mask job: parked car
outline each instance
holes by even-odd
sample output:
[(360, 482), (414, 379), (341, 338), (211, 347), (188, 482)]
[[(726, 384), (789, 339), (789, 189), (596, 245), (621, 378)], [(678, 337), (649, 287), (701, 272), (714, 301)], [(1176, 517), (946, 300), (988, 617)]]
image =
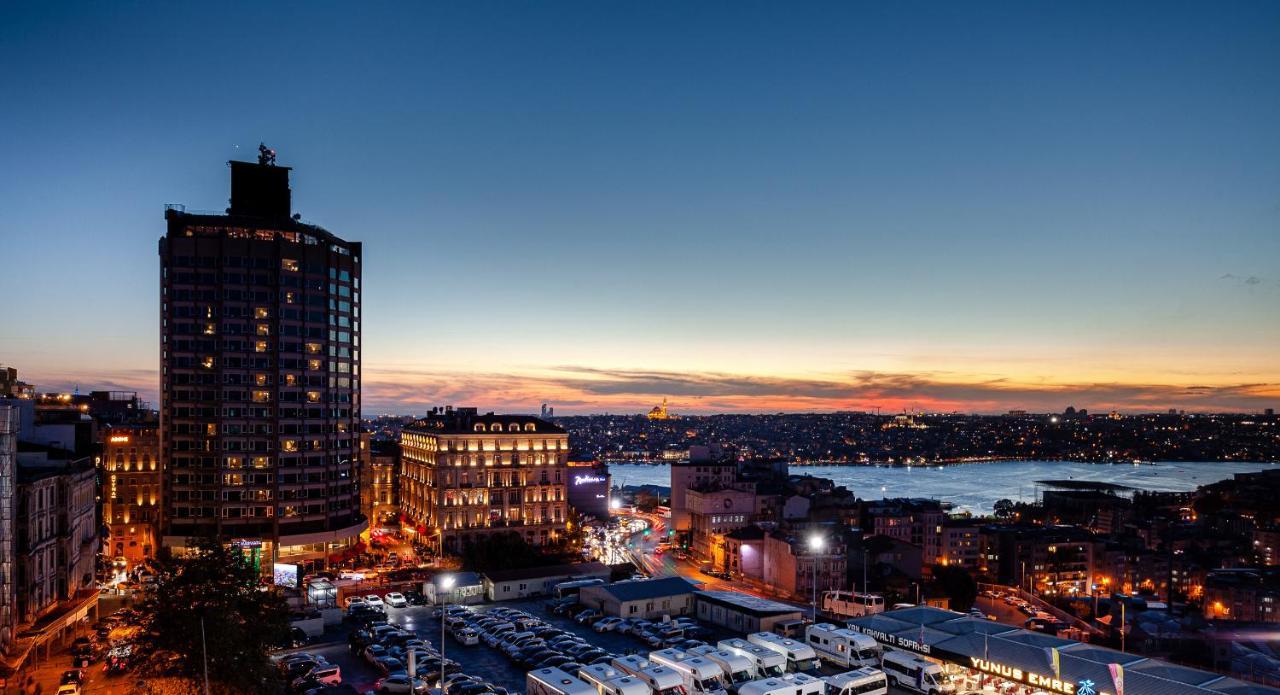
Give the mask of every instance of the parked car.
[(372, 608), (379, 610), (385, 609), (386, 605), (381, 597), (374, 594), (370, 594), (365, 597), (366, 604)]
[(614, 630), (622, 621), (622, 619), (617, 617), (606, 617), (594, 623), (592, 627), (595, 632), (600, 633)]
[(411, 680), (407, 673), (396, 673), (379, 680), (375, 685), (375, 689), (378, 693), (391, 694), (425, 695), (430, 692), (430, 687), (426, 680), (416, 677)]
[(397, 608), (403, 608), (409, 605), (408, 601), (404, 595), (398, 592), (390, 592), (385, 597), (385, 602), (387, 606)]
[(582, 611), (574, 616), (574, 621), (580, 624), (585, 624), (591, 621), (602, 617), (601, 611), (594, 609), (587, 609)]

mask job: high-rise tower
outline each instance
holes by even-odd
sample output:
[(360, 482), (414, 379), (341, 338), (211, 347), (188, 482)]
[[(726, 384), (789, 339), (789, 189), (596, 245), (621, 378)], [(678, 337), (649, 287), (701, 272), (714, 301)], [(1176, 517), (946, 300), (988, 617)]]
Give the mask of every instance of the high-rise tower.
[(167, 234), (160, 240), (161, 278), (161, 459), (164, 465), (162, 544), (182, 548), (192, 536), (212, 535), (237, 542), (263, 561), (311, 563), (350, 543), (367, 526), (359, 508), (358, 427), (360, 400), (361, 243), (346, 241), (291, 214), (290, 170), (263, 156), (258, 163), (230, 161), (232, 196), (226, 214), (188, 212), (180, 206), (166, 206)]

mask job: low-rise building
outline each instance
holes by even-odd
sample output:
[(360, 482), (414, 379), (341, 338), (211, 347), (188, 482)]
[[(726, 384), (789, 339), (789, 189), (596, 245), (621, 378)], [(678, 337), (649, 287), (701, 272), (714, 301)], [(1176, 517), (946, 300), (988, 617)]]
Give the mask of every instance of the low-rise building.
[(942, 528), (940, 555), (937, 560), (940, 565), (957, 566), (973, 571), (979, 569), (981, 552), (980, 524), (968, 519), (952, 519), (944, 522)]
[(483, 573), (485, 597), (490, 601), (501, 601), (549, 595), (556, 584), (574, 579), (584, 579), (597, 578), (608, 580), (611, 573), (607, 565), (596, 562), (590, 562), (570, 565), (556, 565), (531, 568), (491, 571)]
[(1209, 619), (1247, 622), (1280, 623), (1280, 570), (1269, 568), (1234, 568), (1210, 571), (1206, 576), (1204, 590), (1204, 615)]
[(816, 593), (843, 588), (845, 584), (847, 569), (846, 549), (843, 540), (834, 534), (825, 534), (821, 543), (816, 546), (812, 544), (810, 536), (817, 531), (809, 531), (802, 537), (780, 532), (771, 533), (765, 537), (764, 582), (778, 593), (803, 599), (810, 599), (814, 596), (816, 583)]
[(943, 553), (941, 542), (943, 524), (947, 516), (940, 502), (931, 499), (895, 498), (868, 502), (864, 507), (863, 529), (869, 533), (891, 537), (921, 547), (923, 551), (923, 560), (926, 565), (936, 564)]
[(801, 619), (805, 612), (798, 607), (733, 591), (696, 591), (695, 596), (695, 615), (699, 620), (719, 626), (738, 633), (771, 632), (776, 623)]
[(665, 577), (652, 579), (631, 580), (581, 588), (578, 601), (589, 608), (596, 608), (606, 615), (652, 620), (668, 616), (693, 615), (694, 606), (693, 595), (696, 585), (681, 577)]

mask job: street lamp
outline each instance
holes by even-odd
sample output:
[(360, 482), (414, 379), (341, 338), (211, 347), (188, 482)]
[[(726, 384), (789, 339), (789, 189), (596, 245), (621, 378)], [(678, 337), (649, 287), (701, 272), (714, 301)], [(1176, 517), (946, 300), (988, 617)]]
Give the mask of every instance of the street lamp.
[(441, 661), (440, 682), (439, 686), (440, 692), (443, 692), (445, 676), (445, 632), (447, 613), (446, 615), (447, 603), (446, 592), (454, 586), (455, 578), (452, 574), (446, 574), (441, 577), (439, 582), (441, 589), (441, 643), (440, 647)]
[(816, 599), (817, 581), (817, 572), (818, 558), (816, 554), (823, 550), (825, 543), (824, 539), (821, 535), (815, 534), (809, 538), (808, 544), (810, 549), (814, 554), (813, 561), (813, 585), (812, 589), (813, 601), (813, 623), (816, 624), (816, 617), (817, 603)]

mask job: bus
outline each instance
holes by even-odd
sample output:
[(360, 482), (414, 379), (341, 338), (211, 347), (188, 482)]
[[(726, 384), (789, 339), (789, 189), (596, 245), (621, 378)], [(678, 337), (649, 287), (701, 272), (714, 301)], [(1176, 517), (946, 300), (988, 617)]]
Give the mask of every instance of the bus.
[(885, 652), (882, 662), (882, 668), (890, 685), (896, 688), (910, 689), (926, 695), (949, 695), (956, 691), (956, 686), (940, 664), (898, 649)]
[(573, 580), (564, 582), (557, 584), (553, 587), (553, 594), (556, 600), (560, 600), (577, 596), (583, 587), (600, 585), (605, 583), (604, 579), (596, 578)]
[(885, 604), (883, 596), (874, 594), (845, 591), (825, 591), (822, 596), (821, 608), (824, 612), (833, 615), (852, 618), (881, 613), (885, 610)]
[(854, 668), (880, 664), (882, 649), (876, 640), (859, 632), (846, 628), (842, 628), (830, 623), (821, 623), (806, 627), (806, 641), (822, 659), (843, 667)]

